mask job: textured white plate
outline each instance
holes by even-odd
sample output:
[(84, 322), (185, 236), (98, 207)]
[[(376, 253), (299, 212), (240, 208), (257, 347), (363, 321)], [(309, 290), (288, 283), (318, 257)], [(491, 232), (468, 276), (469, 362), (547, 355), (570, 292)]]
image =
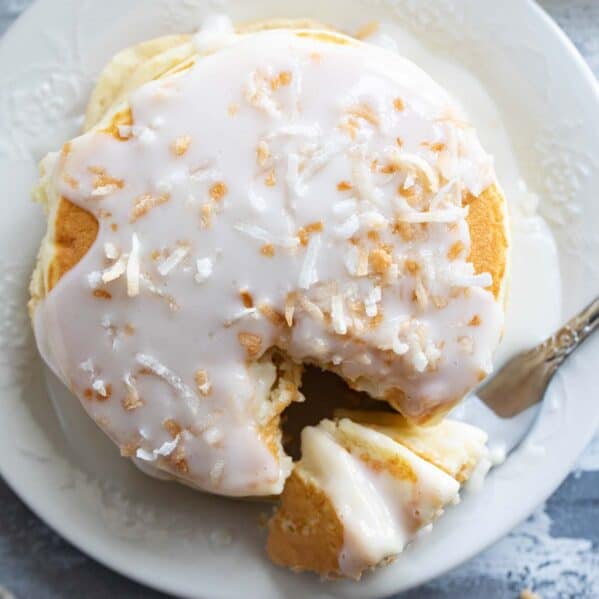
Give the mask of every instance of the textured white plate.
[(207, 12), (227, 12), (242, 21), (270, 16), (310, 16), (350, 30), (370, 19), (394, 20), (472, 71), (496, 97), (528, 185), (543, 196), (542, 211), (553, 224), (560, 251), (564, 314), (572, 313), (599, 291), (599, 205), (596, 192), (599, 182), (599, 93), (596, 82), (571, 44), (537, 6), (527, 0), (427, 0), (305, 0), (210, 1), (206, 0), (39, 0), (0, 42), (0, 368), (0, 472), (32, 509), (70, 541), (105, 564), (137, 580), (178, 595), (198, 597), (378, 597), (416, 585), (464, 561), (509, 530), (557, 487), (596, 428), (599, 418), (599, 374), (596, 367), (599, 338), (593, 339), (570, 361), (555, 381), (527, 442), (493, 474), (482, 492), (468, 497), (441, 520), (433, 533), (408, 550), (396, 564), (367, 577), (360, 583), (322, 583), (310, 575), (296, 576), (268, 564), (263, 549), (265, 532), (256, 523), (269, 506), (211, 498), (168, 483), (147, 479), (117, 455), (113, 448), (84, 416), (76, 400), (63, 411), (63, 426), (78, 433), (67, 442), (48, 397), (57, 382), (46, 379), (33, 346), (25, 308), (27, 281), (44, 223), (39, 209), (27, 201), (39, 157), (76, 132), (92, 76), (117, 49), (156, 34), (192, 30)]

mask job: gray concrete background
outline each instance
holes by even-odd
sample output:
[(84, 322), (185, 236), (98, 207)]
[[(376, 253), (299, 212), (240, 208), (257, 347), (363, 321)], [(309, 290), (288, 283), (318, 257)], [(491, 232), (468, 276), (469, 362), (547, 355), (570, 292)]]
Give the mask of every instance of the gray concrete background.
[[(401, 599), (494, 599), (517, 598), (521, 590), (528, 588), (540, 593), (544, 599), (599, 599), (599, 435), (580, 461), (578, 467), (547, 502), (524, 523), (505, 538), (476, 558), (452, 572), (422, 587), (401, 595)], [(104, 599), (108, 597), (139, 599), (159, 599), (165, 596), (133, 583), (96, 563), (63, 540), (34, 516), (0, 479), (0, 599), (46, 599), (69, 598)], [(552, 15), (572, 39), (597, 75), (599, 75), (599, 0), (540, 0), (540, 4)], [(0, 0), (0, 35), (29, 4), (32, 0)]]

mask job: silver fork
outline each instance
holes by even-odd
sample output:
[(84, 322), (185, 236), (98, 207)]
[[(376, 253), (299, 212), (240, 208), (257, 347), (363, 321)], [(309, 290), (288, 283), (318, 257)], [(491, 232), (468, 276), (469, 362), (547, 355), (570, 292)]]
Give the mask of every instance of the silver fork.
[(599, 327), (599, 298), (596, 299), (570, 320), (553, 335), (537, 346), (513, 357), (498, 371), (475, 391), (476, 396), (498, 416), (503, 419), (513, 419), (514, 426), (519, 426), (523, 430), (515, 431), (509, 436), (513, 439), (510, 447), (505, 448), (509, 451), (522, 440), (527, 433), (531, 423), (529, 419), (516, 419), (515, 417), (543, 399), (546, 390), (553, 376), (560, 366), (585, 339)]

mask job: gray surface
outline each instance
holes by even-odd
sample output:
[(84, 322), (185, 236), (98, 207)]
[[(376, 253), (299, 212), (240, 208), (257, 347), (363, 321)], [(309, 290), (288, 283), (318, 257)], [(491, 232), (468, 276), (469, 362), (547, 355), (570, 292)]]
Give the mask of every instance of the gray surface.
[[(449, 574), (403, 595), (400, 599), (500, 599), (517, 597), (522, 589), (530, 588), (542, 594), (544, 599), (595, 599), (599, 597), (599, 436), (579, 463), (578, 468), (534, 515), (504, 539), (478, 557)], [(165, 596), (135, 584), (99, 565), (65, 542), (32, 514), (0, 479), (0, 599), (7, 599), (3, 591), (10, 592), (20, 599), (45, 599), (85, 597), (89, 599), (103, 599), (107, 597), (157, 599)], [(599, 75), (599, 0), (539, 0), (567, 32), (595, 71)], [(31, 0), (0, 0), (0, 33), (4, 31)]]

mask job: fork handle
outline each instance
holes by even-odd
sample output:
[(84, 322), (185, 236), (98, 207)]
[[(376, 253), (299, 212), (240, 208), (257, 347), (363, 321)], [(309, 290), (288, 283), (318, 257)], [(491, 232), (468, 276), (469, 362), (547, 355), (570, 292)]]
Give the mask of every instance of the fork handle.
[(545, 363), (550, 377), (555, 371), (565, 360), (599, 325), (599, 297), (588, 305), (578, 314), (571, 319), (560, 329), (539, 346), (531, 351), (538, 355)]
[(550, 381), (558, 368), (567, 358), (599, 325), (599, 297), (592, 302), (554, 334), (539, 345), (513, 358), (493, 377), (476, 391), (481, 400), (499, 416), (503, 418), (510, 418), (523, 411), (541, 400)]

